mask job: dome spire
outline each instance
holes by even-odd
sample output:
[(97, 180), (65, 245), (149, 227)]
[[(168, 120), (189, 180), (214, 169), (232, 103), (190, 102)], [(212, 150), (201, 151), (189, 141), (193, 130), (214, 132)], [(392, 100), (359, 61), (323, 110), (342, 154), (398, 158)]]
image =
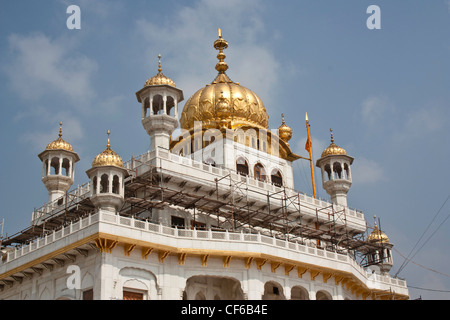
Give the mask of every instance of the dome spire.
[(60, 123), (59, 138), (62, 138), (62, 120)]
[(110, 134), (110, 130), (108, 128), (107, 133), (107, 137), (108, 135), (107, 142), (107, 149), (110, 149), (110, 139), (109, 138)]
[(158, 60), (159, 58), (158, 67), (158, 72), (161, 73), (162, 72), (161, 63), (161, 54), (158, 54)]
[(123, 166), (123, 162), (120, 156), (115, 153), (111, 148), (109, 136), (110, 134), (110, 130), (107, 130), (107, 134), (108, 136), (106, 149), (101, 153), (96, 156), (92, 163), (92, 167), (105, 166), (114, 166), (122, 168)]
[(228, 48), (228, 42), (224, 39), (222, 37), (222, 31), (219, 27), (218, 31), (218, 35), (219, 37), (214, 43), (214, 48), (219, 51), (217, 57), (220, 61), (216, 64), (215, 68), (219, 73), (213, 82), (212, 81), (213, 84), (218, 83), (233, 83), (233, 81), (227, 76), (225, 72), (229, 68), (227, 64), (224, 60), (226, 56), (223, 52), (224, 49)]
[(219, 61), (216, 65), (216, 70), (221, 74), (225, 73), (225, 72), (228, 68), (227, 62), (223, 62), (226, 57), (226, 55), (222, 51), (228, 47), (228, 42), (224, 39), (222, 37), (222, 31), (219, 27), (218, 31), (218, 35), (219, 37), (214, 43), (214, 48), (219, 51), (219, 53), (216, 57), (220, 60)]
[(177, 87), (176, 86), (173, 80), (166, 76), (162, 73), (161, 60), (161, 54), (158, 54), (158, 73), (154, 76), (148, 79), (144, 85), (144, 87), (146, 87), (156, 85), (168, 85), (173, 87)]

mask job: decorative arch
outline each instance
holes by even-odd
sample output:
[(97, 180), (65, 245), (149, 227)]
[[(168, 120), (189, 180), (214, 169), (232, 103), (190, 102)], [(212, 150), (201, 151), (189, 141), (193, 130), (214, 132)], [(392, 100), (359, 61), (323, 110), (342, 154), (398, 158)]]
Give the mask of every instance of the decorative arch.
[(154, 273), (148, 270), (140, 268), (128, 267), (124, 267), (119, 271), (119, 275), (122, 279), (123, 282), (122, 287), (124, 299), (132, 300), (151, 299), (156, 299), (157, 295), (158, 286), (157, 279)]
[(256, 180), (263, 181), (267, 181), (267, 173), (265, 168), (263, 164), (260, 163), (262, 162), (257, 162), (254, 166), (254, 177)]
[(316, 300), (332, 300), (332, 297), (330, 293), (325, 290), (318, 290), (320, 291), (316, 292)]
[(272, 184), (277, 185), (275, 186), (282, 187), (283, 185), (283, 179), (282, 175), (281, 170), (277, 169), (279, 168), (273, 168), (271, 172), (271, 180)]
[(299, 285), (295, 286), (291, 289), (291, 300), (309, 300), (309, 294), (307, 289)]
[(269, 281), (264, 284), (264, 293), (262, 297), (262, 300), (286, 300), (285, 295), (284, 295), (282, 286), (277, 282), (275, 281)]
[(185, 289), (183, 293), (183, 299), (190, 300), (243, 300), (244, 296), (240, 281), (231, 277), (200, 275), (196, 275), (187, 279)]
[(236, 161), (236, 169), (237, 173), (242, 175), (247, 176), (249, 175), (249, 167), (248, 162), (243, 156), (239, 156)]

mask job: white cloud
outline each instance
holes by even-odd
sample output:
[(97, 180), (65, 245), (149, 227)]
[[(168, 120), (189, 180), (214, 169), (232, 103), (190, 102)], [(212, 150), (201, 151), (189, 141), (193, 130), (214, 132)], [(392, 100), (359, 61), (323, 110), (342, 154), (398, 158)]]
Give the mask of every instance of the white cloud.
[(354, 162), (352, 166), (352, 180), (354, 184), (371, 184), (386, 181), (387, 177), (384, 170), (382, 166), (375, 161), (367, 159), (363, 157), (358, 157), (357, 161)]
[(400, 126), (399, 131), (395, 134), (393, 138), (397, 143), (409, 141), (415, 141), (413, 140), (424, 138), (428, 135), (434, 134), (444, 128), (447, 121), (448, 123), (448, 113), (449, 112), (437, 107), (430, 107), (413, 111), (406, 115), (404, 124)]
[[(258, 11), (262, 6), (259, 0), (245, 1), (234, 0), (221, 2), (206, 0), (200, 0), (189, 6), (184, 7), (173, 13), (172, 17), (162, 24), (157, 24), (152, 21), (140, 19), (136, 23), (138, 33), (147, 44), (148, 48), (145, 57), (156, 57), (147, 61), (149, 70), (157, 70), (157, 53), (162, 53), (163, 73), (172, 78), (185, 93), (186, 99), (197, 90), (214, 80), (217, 72), (214, 68), (217, 62), (217, 52), (213, 47), (213, 43), (217, 36), (217, 28), (223, 28), (223, 38), (229, 42), (229, 48), (224, 51), (229, 68), (227, 72), (231, 79), (252, 90), (259, 95), (266, 107), (275, 102), (272, 97), (273, 89), (277, 87), (278, 77), (278, 62), (268, 43), (264, 22), (261, 18)], [(172, 60), (172, 55), (177, 55)]]
[(61, 97), (64, 104), (69, 103), (78, 108), (86, 107), (86, 104), (94, 97), (94, 93), (91, 80), (92, 76), (97, 69), (97, 64), (92, 60), (82, 55), (75, 54), (71, 51), (73, 44), (67, 41), (51, 39), (43, 34), (36, 34), (25, 36), (14, 34), (9, 37), (9, 46), (12, 52), (12, 60), (8, 64), (3, 67), (9, 78), (12, 89), (18, 93), (21, 98), (30, 101), (34, 101), (45, 96), (56, 96)]
[(372, 95), (365, 99), (362, 104), (361, 111), (361, 116), (364, 123), (372, 127), (379, 123), (385, 117), (390, 115), (394, 109), (394, 105), (386, 96), (382, 95)]

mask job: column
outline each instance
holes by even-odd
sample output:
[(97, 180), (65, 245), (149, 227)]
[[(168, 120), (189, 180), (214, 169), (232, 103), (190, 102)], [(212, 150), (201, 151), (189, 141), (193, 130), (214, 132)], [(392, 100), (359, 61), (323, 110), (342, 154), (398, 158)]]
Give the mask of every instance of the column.
[(59, 170), (58, 175), (61, 175), (62, 169), (62, 162), (63, 160), (61, 156), (59, 158)]
[(73, 168), (72, 169), (73, 163), (71, 159), (69, 161), (68, 176), (71, 178), (73, 178), (72, 172)]
[(150, 98), (149, 111), (149, 115), (154, 115), (153, 108), (153, 96), (152, 94)]
[(174, 100), (174, 116), (177, 120), (178, 118), (178, 103), (176, 97)]
[(167, 100), (167, 96), (168, 95), (164, 94), (163, 99), (163, 110), (165, 111), (163, 111), (166, 116), (167, 114), (167, 109), (166, 104)]
[(114, 174), (110, 173), (108, 175), (108, 193), (112, 193), (113, 187), (113, 175)]
[(46, 159), (47, 163), (47, 176), (49, 176), (51, 172), (51, 161), (50, 156), (49, 154), (47, 161)]

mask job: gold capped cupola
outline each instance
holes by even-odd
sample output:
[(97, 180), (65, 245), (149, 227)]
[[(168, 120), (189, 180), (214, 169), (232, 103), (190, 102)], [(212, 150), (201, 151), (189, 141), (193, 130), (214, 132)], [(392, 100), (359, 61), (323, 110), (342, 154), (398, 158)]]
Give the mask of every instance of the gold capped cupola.
[(64, 150), (73, 152), (73, 147), (69, 143), (62, 139), (62, 122), (60, 122), (60, 126), (59, 135), (58, 139), (57, 139), (53, 141), (47, 145), (46, 150)]
[[(235, 129), (241, 127), (246, 127), (258, 129), (268, 129), (268, 121), (269, 117), (263, 103), (256, 93), (249, 89), (242, 86), (238, 83), (231, 80), (226, 73), (229, 67), (224, 60), (226, 56), (223, 51), (228, 47), (228, 42), (222, 38), (222, 32), (219, 28), (219, 37), (214, 43), (214, 48), (219, 51), (217, 57), (219, 61), (214, 68), (219, 72), (215, 79), (209, 84), (195, 92), (187, 101), (181, 114), (180, 125), (183, 129), (190, 130), (194, 128), (194, 121), (202, 121), (202, 127), (206, 129), (213, 128), (223, 128), (225, 124), (228, 129)], [(228, 105), (226, 113), (224, 111), (224, 105)]]
[(92, 167), (107, 166), (115, 166), (121, 168), (123, 168), (123, 162), (120, 156), (115, 153), (110, 147), (110, 142), (109, 138), (110, 130), (107, 131), (108, 137), (108, 139), (106, 149), (102, 152), (96, 156), (92, 163)]
[(158, 66), (158, 73), (154, 76), (148, 79), (144, 85), (144, 87), (158, 85), (168, 85), (174, 87), (176, 87), (175, 82), (170, 78), (166, 76), (162, 73), (161, 60), (161, 54), (159, 54), (158, 57), (159, 61)]
[(372, 232), (368, 237), (368, 241), (370, 242), (383, 243), (389, 243), (389, 239), (387, 235), (378, 228), (376, 221), (375, 220), (374, 227), (374, 228)]
[(321, 156), (322, 158), (329, 155), (347, 155), (347, 154), (346, 150), (338, 146), (334, 143), (333, 132), (333, 131), (330, 127), (331, 139), (331, 144), (322, 152)]

